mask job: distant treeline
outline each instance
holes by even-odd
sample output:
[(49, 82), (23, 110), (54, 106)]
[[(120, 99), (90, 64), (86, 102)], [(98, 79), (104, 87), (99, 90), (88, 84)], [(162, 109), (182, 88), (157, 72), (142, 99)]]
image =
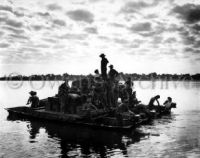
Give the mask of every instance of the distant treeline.
[[(140, 80), (148, 81), (153, 80), (161, 80), (174, 81), (180, 80), (185, 81), (183, 80), (190, 81), (200, 81), (200, 74), (191, 75), (189, 74), (159, 74), (155, 73), (145, 74), (139, 74), (135, 73), (131, 74), (123, 73), (119, 73), (119, 76), (120, 80), (125, 80), (129, 77), (131, 77), (133, 81)], [(25, 76), (13, 74), (7, 76), (1, 77), (0, 76), (0, 80), (4, 81), (19, 80), (27, 81), (31, 80), (35, 81), (48, 80), (62, 80), (67, 77), (70, 80), (76, 80), (87, 77), (92, 77), (92, 75), (91, 74), (87, 75), (71, 75), (66, 73), (62, 75), (49, 74), (43, 75), (37, 75)]]

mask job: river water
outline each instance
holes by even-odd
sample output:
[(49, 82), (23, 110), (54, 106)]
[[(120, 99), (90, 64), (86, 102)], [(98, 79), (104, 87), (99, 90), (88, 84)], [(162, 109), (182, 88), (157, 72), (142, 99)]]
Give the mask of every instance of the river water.
[(155, 95), (159, 94), (161, 95), (160, 102), (163, 103), (168, 96), (172, 97), (173, 101), (177, 103), (177, 108), (173, 110), (172, 116), (167, 116), (153, 121), (152, 125), (146, 125), (127, 133), (121, 133), (114, 131), (97, 130), (86, 128), (79, 128), (67, 125), (63, 126), (51, 123), (25, 120), (15, 120), (7, 118), (8, 114), (4, 108), (25, 105), (26, 102), (29, 96), (28, 92), (34, 90), (38, 92), (38, 95), (41, 99), (46, 97), (56, 95), (58, 87), (61, 82), (27, 82), (10, 82), (0, 81), (0, 158), (23, 158), (31, 157), (38, 158), (47, 157), (51, 158), (58, 157), (139, 157), (192, 157), (200, 157), (200, 82), (177, 82), (173, 81), (167, 82), (155, 81), (157, 82), (143, 81), (137, 81), (134, 85), (134, 90), (136, 90), (138, 99), (147, 104), (150, 98)]

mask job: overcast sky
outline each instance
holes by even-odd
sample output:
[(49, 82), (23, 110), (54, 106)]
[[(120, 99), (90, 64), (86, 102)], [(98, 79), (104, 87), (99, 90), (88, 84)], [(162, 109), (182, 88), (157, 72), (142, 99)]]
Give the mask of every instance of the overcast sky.
[(148, 73), (152, 72), (163, 73), (200, 73), (200, 2), (199, 0), (108, 0), (13, 0), (1, 0), (0, 7), (0, 75), (8, 74), (12, 72), (16, 72), (27, 75), (34, 74), (43, 74), (50, 73), (61, 74), (65, 72), (72, 74), (84, 74), (93, 73), (94, 69), (100, 68), (100, 61), (99, 54), (105, 53), (109, 61), (118, 71), (122, 71), (128, 73)]

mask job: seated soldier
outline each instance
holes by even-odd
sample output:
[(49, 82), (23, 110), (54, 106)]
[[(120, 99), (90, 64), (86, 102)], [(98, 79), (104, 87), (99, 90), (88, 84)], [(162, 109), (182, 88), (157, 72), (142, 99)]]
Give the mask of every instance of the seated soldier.
[(151, 115), (149, 108), (145, 105), (143, 104), (138, 104), (138, 105), (132, 108), (132, 110), (135, 114), (139, 114), (142, 118), (150, 117)]
[(87, 96), (88, 95), (83, 95), (82, 98), (82, 103), (83, 103), (78, 110), (78, 114), (84, 116), (86, 119), (90, 119), (92, 115), (91, 116), (92, 112), (99, 110), (98, 109), (93, 103), (92, 105), (92, 97), (91, 95)]
[(115, 108), (118, 104), (117, 103), (119, 96), (119, 84), (117, 80), (114, 84), (113, 89), (113, 105)]
[(119, 85), (119, 96), (122, 100), (122, 102), (123, 102), (129, 98), (129, 96), (127, 91), (125, 85)]
[(120, 126), (123, 125), (123, 119), (131, 119), (135, 118), (135, 116), (134, 112), (132, 112), (129, 108), (129, 103), (128, 105), (129, 101), (127, 100), (126, 100), (118, 106), (116, 110), (116, 115), (117, 121)]
[(129, 101), (127, 100), (126, 100), (123, 102), (117, 107), (116, 112), (119, 114), (127, 113), (131, 114), (135, 114), (129, 109), (129, 103), (128, 105)]
[(82, 80), (81, 78), (81, 83), (80, 90), (81, 94), (86, 94), (86, 95), (90, 93), (90, 86), (89, 79), (87, 78), (83, 78)]
[(156, 106), (154, 104), (156, 101), (159, 108), (160, 104), (158, 100), (160, 97), (160, 95), (156, 95), (156, 96), (151, 98), (149, 104), (148, 103), (149, 109), (154, 109)]
[(98, 82), (96, 81), (93, 87), (92, 94), (93, 94), (92, 97), (93, 95), (92, 101), (95, 105), (96, 106), (100, 108), (101, 107), (104, 105), (104, 107), (106, 103), (105, 90), (105, 86), (103, 81), (98, 81)]
[(100, 76), (99, 72), (97, 68), (94, 72), (95, 73), (94, 78), (95, 83), (97, 80), (97, 82), (101, 80), (101, 74)]
[(37, 108), (39, 104), (39, 99), (37, 95), (37, 92), (33, 91), (30, 91), (29, 94), (31, 95), (28, 100), (27, 103), (27, 105), (31, 103), (31, 108)]
[(134, 91), (129, 99), (129, 103), (132, 108), (139, 104), (141, 101), (138, 101), (137, 97), (136, 96), (136, 91)]
[(76, 85), (72, 85), (69, 91), (69, 93), (79, 94), (80, 96), (80, 90)]
[(90, 95), (88, 95), (86, 101), (82, 106), (82, 110), (90, 110), (88, 111), (93, 110), (98, 110), (96, 106), (92, 104), (92, 96)]
[(167, 110), (171, 110), (171, 108), (175, 108), (176, 107), (176, 103), (174, 103), (173, 104), (172, 99), (173, 98), (169, 97), (167, 99), (163, 104), (165, 109)]
[(170, 97), (166, 98), (168, 99), (162, 104), (165, 105), (166, 108), (169, 108), (170, 107), (172, 102), (172, 98)]

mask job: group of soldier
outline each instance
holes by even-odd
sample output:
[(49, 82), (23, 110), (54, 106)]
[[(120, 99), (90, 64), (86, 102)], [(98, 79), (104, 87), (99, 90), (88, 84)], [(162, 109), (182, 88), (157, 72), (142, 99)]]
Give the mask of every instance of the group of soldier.
[(128, 102), (132, 104), (135, 104), (134, 100), (136, 99), (136, 93), (132, 91), (133, 83), (130, 77), (125, 82), (125, 84), (120, 84), (119, 81), (119, 74), (117, 70), (115, 70), (113, 65), (109, 65), (110, 70), (109, 70), (107, 74), (107, 69), (109, 61), (108, 60), (105, 55), (106, 54), (102, 54), (99, 56), (101, 59), (101, 74), (97, 68), (94, 72), (94, 75), (84, 79), (78, 80), (73, 81), (71, 87), (69, 86), (68, 81), (66, 78), (65, 81), (59, 88), (58, 95), (60, 103), (61, 111), (61, 113), (65, 111), (69, 96), (69, 93), (73, 93), (74, 95), (78, 95), (82, 98), (86, 98), (83, 104), (85, 104), (87, 99), (87, 104), (91, 105), (91, 108), (102, 109), (109, 109), (117, 107), (119, 100), (119, 98), (121, 98), (121, 102)]
[[(65, 113), (77, 113), (80, 108), (87, 110), (94, 109), (94, 110), (103, 109), (109, 109), (116, 108), (119, 113), (135, 111), (135, 106), (140, 103), (136, 96), (136, 91), (133, 91), (134, 84), (131, 78), (132, 77), (128, 77), (124, 84), (119, 82), (119, 73), (115, 70), (113, 65), (109, 65), (110, 70), (107, 74), (107, 66), (109, 62), (105, 55), (106, 54), (101, 54), (101, 75), (98, 69), (95, 70), (93, 75), (87, 78), (81, 78), (83, 79), (73, 81), (70, 88), (67, 77), (65, 77), (65, 82), (59, 86), (58, 93), (58, 97), (60, 108), (60, 112)], [(36, 95), (36, 92), (30, 91), (30, 97), (27, 104), (32, 103), (30, 106), (34, 108), (37, 107), (39, 103), (39, 99)], [(151, 98), (148, 107), (149, 111), (150, 110), (155, 108), (155, 103), (157, 103), (157, 107), (160, 108), (160, 104), (158, 100), (161, 96), (157, 95)], [(167, 107), (171, 107), (172, 100), (169, 96), (168, 99), (164, 104)]]

